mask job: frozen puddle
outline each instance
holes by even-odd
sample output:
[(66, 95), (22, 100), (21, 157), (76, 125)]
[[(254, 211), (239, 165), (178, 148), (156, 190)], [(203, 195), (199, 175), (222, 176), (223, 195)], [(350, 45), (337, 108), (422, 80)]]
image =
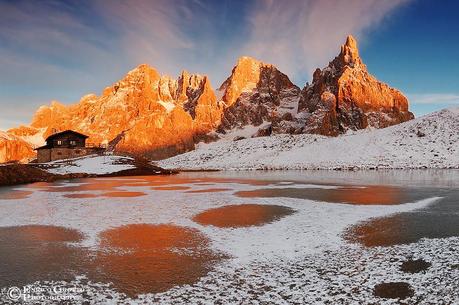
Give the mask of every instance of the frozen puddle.
[[(275, 179), (253, 179), (221, 177), (204, 177), (200, 173), (174, 176), (93, 179), (16, 187), (2, 190), (0, 225), (1, 252), (6, 270), (20, 270), (19, 274), (34, 274), (13, 280), (12, 271), (0, 274), (2, 287), (38, 282), (42, 286), (63, 285), (85, 289), (76, 302), (107, 303), (136, 303), (155, 302), (178, 304), (221, 302), (227, 304), (253, 303), (308, 304), (396, 303), (397, 299), (377, 295), (414, 291), (403, 297), (406, 303), (442, 301), (453, 304), (459, 300), (458, 232), (453, 223), (458, 220), (457, 189), (448, 187), (414, 189), (410, 186), (380, 187), (356, 183), (351, 186), (337, 183)], [(410, 260), (423, 259), (428, 267), (418, 273), (405, 273), (400, 266)], [(48, 260), (54, 260), (49, 269), (33, 269), (36, 264), (45, 266)], [(339, 204), (335, 198), (348, 198)], [(30, 252), (29, 243), (35, 248)]]
[(102, 232), (100, 236), (100, 248), (97, 256), (93, 263), (94, 267), (89, 273), (92, 280), (98, 282), (112, 283), (116, 290), (124, 293), (131, 297), (137, 296), (143, 293), (160, 292), (166, 291), (176, 286), (195, 283), (209, 272), (215, 262), (219, 260), (219, 256), (208, 248), (209, 242), (208, 238), (197, 230), (171, 225), (132, 224)]
[(283, 217), (293, 214), (296, 211), (288, 207), (273, 205), (245, 204), (240, 204), (238, 205), (229, 205), (205, 211), (196, 215), (193, 219), (196, 222), (203, 225), (210, 225), (221, 228), (233, 228), (242, 227), (259, 226), (276, 221)]

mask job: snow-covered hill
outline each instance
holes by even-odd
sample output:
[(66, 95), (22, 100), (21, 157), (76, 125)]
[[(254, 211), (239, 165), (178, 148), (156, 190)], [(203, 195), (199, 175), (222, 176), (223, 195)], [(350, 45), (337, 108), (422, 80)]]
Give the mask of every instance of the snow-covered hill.
[(337, 137), (328, 137), (307, 134), (295, 135), (279, 135), (268, 137), (253, 138), (236, 141), (223, 140), (208, 144), (200, 144), (197, 150), (160, 161), (158, 165), (167, 168), (190, 169), (235, 169), (239, 170), (250, 169), (347, 169), (400, 168), (459, 168), (459, 108), (442, 110), (414, 120), (383, 129), (362, 131)]
[(44, 168), (49, 172), (55, 174), (71, 174), (75, 173), (98, 174), (98, 175), (118, 172), (124, 170), (135, 168), (133, 158), (114, 155), (105, 155), (101, 156), (95, 155), (88, 155), (90, 156), (81, 157), (73, 159), (59, 160), (47, 163), (48, 168)]

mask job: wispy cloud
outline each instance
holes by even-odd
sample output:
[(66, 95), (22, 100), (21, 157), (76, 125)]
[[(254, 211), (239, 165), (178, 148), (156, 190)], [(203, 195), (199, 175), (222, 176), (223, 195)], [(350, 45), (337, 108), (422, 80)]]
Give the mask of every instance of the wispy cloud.
[[(265, 0), (238, 1), (182, 0), (138, 0), (134, 1), (112, 0), (100, 0), (72, 2), (50, 0), (36, 1), (21, 0), (0, 2), (0, 105), (27, 105), (26, 110), (55, 99), (68, 103), (77, 101), (80, 96), (90, 92), (98, 93), (106, 86), (120, 78), (129, 70), (141, 63), (147, 63), (157, 68), (160, 72), (174, 75), (185, 69), (210, 76), (215, 88), (229, 75), (238, 56), (249, 55), (277, 65), (301, 86), (310, 78), (312, 69), (323, 65), (337, 53), (338, 48), (348, 33), (354, 33), (361, 37), (367, 30), (380, 23), (389, 13), (409, 0), (351, 0), (347, 1), (329, 0), (287, 0), (283, 1)], [(29, 122), (32, 112), (25, 110), (14, 117), (14, 121)], [(3, 122), (10, 120), (12, 114), (2, 114), (0, 118)]]
[(137, 0), (134, 5), (130, 1), (112, 0), (108, 6), (107, 1), (99, 0), (93, 3), (95, 10), (99, 12), (107, 26), (117, 34), (116, 40), (118, 51), (133, 64), (147, 63), (157, 68), (160, 72), (174, 75), (185, 69), (198, 73), (210, 75), (216, 87), (230, 71), (228, 65), (221, 63), (227, 59), (227, 53), (236, 53), (240, 44), (228, 45), (239, 37), (230, 30), (236, 31), (245, 24), (238, 25), (245, 20), (233, 20), (238, 16), (244, 16), (244, 12), (239, 12), (230, 19), (234, 23), (228, 23), (227, 6), (230, 1), (170, 0)]
[(394, 10), (410, 0), (351, 0), (347, 1), (331, 0), (306, 0), (302, 1), (296, 0), (277, 1), (271, 0), (258, 0), (250, 17), (253, 30), (245, 46), (245, 50), (248, 54), (278, 65), (286, 72), (298, 80), (304, 80), (306, 74), (308, 79), (315, 68), (324, 66), (339, 51), (339, 45), (343, 43), (346, 36), (350, 34), (363, 38), (370, 29), (379, 24)]
[(168, 58), (169, 54), (173, 54), (178, 50), (193, 49), (195, 42), (185, 34), (184, 27), (187, 22), (193, 22), (195, 17), (191, 12), (190, 8), (185, 0), (170, 0), (141, 1), (131, 2), (114, 0), (107, 7), (107, 1), (95, 1), (96, 10), (100, 12), (101, 16), (105, 18), (105, 22), (116, 32), (119, 39), (119, 47), (129, 55), (141, 60), (156, 61), (160, 61)]
[(443, 93), (434, 93), (430, 94), (409, 94), (407, 95), (409, 99), (411, 104), (419, 104), (424, 105), (435, 104), (458, 105), (459, 105), (459, 94)]

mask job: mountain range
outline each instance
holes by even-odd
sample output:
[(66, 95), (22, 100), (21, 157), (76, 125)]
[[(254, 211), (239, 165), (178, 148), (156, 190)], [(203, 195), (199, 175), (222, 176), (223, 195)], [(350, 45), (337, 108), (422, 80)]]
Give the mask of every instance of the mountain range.
[(130, 71), (124, 78), (104, 89), (101, 95), (89, 94), (82, 97), (79, 102), (68, 106), (55, 101), (48, 106), (41, 106), (34, 115), (30, 125), (17, 127), (0, 134), (0, 162), (29, 159), (34, 157), (33, 148), (43, 144), (45, 138), (55, 132), (70, 129), (89, 135), (88, 142), (106, 145), (115, 151), (141, 155), (154, 159), (161, 159), (192, 150), (201, 141), (214, 141), (239, 129), (251, 126), (252, 133), (248, 136), (268, 136), (274, 134), (300, 134), (307, 133), (334, 136), (369, 127), (381, 128), (397, 124), (415, 118), (408, 108), (408, 99), (400, 92), (379, 81), (368, 72), (359, 55), (356, 41), (352, 36), (348, 36), (339, 53), (325, 68), (315, 70), (311, 84), (307, 83), (302, 89), (293, 84), (288, 77), (274, 66), (249, 57), (241, 57), (228, 77), (218, 89), (214, 90), (208, 77), (183, 71), (177, 78), (162, 75), (152, 67), (143, 64)]
[[(283, 134), (239, 140), (236, 142), (226, 139), (206, 144), (200, 144), (195, 150), (156, 162), (161, 168), (179, 170), (315, 170), (319, 169), (334, 170), (405, 169), (459, 169), (459, 107), (441, 110), (403, 123), (380, 129), (355, 131), (336, 137), (332, 137), (313, 134)], [(409, 174), (415, 176), (419, 172), (413, 172)], [(400, 173), (395, 172), (394, 176)]]

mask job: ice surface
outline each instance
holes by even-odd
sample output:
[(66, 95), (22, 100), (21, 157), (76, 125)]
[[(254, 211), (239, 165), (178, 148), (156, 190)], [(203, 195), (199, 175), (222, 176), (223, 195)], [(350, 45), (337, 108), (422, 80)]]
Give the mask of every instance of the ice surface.
[[(97, 246), (99, 233), (107, 229), (133, 223), (170, 223), (199, 229), (211, 239), (211, 247), (230, 256), (196, 284), (176, 287), (164, 293), (142, 295), (137, 299), (131, 299), (100, 283), (88, 283), (83, 276), (68, 284), (84, 287), (91, 302), (106, 304), (157, 302), (164, 304), (177, 304), (214, 303), (217, 299), (226, 304), (238, 304), (251, 301), (285, 304), (326, 303), (360, 304), (367, 302), (382, 302), (371, 294), (374, 284), (389, 280), (401, 280), (409, 282), (417, 291), (416, 300), (426, 300), (434, 303), (442, 300), (453, 304), (459, 295), (454, 288), (459, 282), (453, 278), (455, 270), (448, 267), (454, 264), (455, 256), (452, 252), (458, 250), (459, 242), (457, 238), (434, 240), (423, 240), (416, 244), (383, 248), (366, 249), (343, 240), (342, 233), (345, 228), (362, 220), (426, 207), (440, 199), (433, 197), (406, 204), (389, 206), (359, 206), (286, 198), (238, 198), (233, 192), (276, 186), (257, 185), (232, 182), (208, 182), (205, 186), (200, 183), (184, 183), (191, 189), (180, 191), (153, 190), (148, 186), (121, 186), (121, 190), (146, 192), (146, 196), (131, 198), (126, 203), (126, 198), (62, 198), (65, 193), (36, 191), (27, 199), (3, 201), (1, 214), (9, 217), (0, 217), (0, 226), (35, 224), (62, 226), (80, 230), (86, 237), (82, 244), (91, 248)], [(262, 226), (232, 229), (225, 229), (200, 225), (192, 221), (193, 216), (207, 209), (243, 203), (280, 205), (292, 208), (297, 212), (278, 221)], [(399, 262), (411, 255), (423, 258), (433, 263), (431, 270), (426, 274), (409, 276), (398, 270)], [(281, 185), (292, 187), (336, 188), (334, 185), (301, 184), (283, 180)], [(232, 191), (213, 193), (187, 193), (188, 190), (202, 190), (211, 187), (227, 188)], [(77, 185), (81, 182), (73, 181), (63, 185)], [(55, 285), (56, 283), (45, 282), (41, 285)], [(384, 304), (393, 304), (388, 299)]]
[[(195, 284), (176, 287), (164, 293), (142, 295), (137, 299), (133, 300), (100, 283), (88, 283), (82, 276), (69, 283), (84, 287), (92, 303), (108, 304), (158, 302), (162, 304), (178, 304), (213, 303), (218, 300), (226, 304), (238, 304), (250, 301), (284, 304), (294, 303), (335, 304), (362, 304), (383, 301), (372, 296), (372, 287), (381, 281), (400, 280), (409, 282), (416, 290), (416, 298), (411, 301), (445, 302), (454, 304), (457, 299), (458, 271), (450, 268), (454, 263), (459, 244), (458, 238), (426, 240), (410, 245), (368, 249), (346, 242), (342, 237), (343, 230), (350, 225), (371, 218), (423, 208), (436, 202), (439, 198), (433, 197), (406, 204), (387, 206), (362, 206), (326, 203), (317, 201), (288, 198), (238, 198), (234, 192), (279, 186), (279, 184), (259, 185), (232, 181), (199, 183), (182, 181), (180, 185), (190, 188), (182, 191), (152, 190), (150, 186), (120, 186), (120, 190), (145, 192), (146, 196), (127, 198), (63, 198), (64, 193), (36, 191), (28, 198), (2, 201), (1, 214), (8, 217), (0, 217), (0, 226), (35, 224), (62, 226), (77, 229), (85, 235), (82, 246), (97, 247), (99, 233), (107, 229), (133, 223), (170, 223), (199, 229), (211, 239), (213, 249), (230, 256), (214, 270)], [(193, 216), (210, 208), (244, 203), (253, 204), (282, 205), (294, 209), (296, 213), (264, 226), (232, 229), (225, 229), (200, 225), (192, 221)], [(433, 263), (431, 270), (426, 274), (409, 276), (398, 271), (399, 262), (408, 256), (421, 257)], [(298, 188), (336, 188), (336, 185), (303, 184), (283, 180), (280, 185)], [(231, 191), (211, 193), (188, 193), (189, 190), (202, 190), (211, 187), (225, 188)], [(84, 182), (70, 181), (62, 186), (77, 185)], [(119, 179), (115, 178), (98, 178), (93, 181)], [(85, 160), (84, 166), (89, 166), (93, 161)], [(397, 301), (386, 300), (383, 304), (392, 304)], [(30, 189), (24, 185), (15, 189)], [(48, 282), (42, 285), (57, 284)]]

